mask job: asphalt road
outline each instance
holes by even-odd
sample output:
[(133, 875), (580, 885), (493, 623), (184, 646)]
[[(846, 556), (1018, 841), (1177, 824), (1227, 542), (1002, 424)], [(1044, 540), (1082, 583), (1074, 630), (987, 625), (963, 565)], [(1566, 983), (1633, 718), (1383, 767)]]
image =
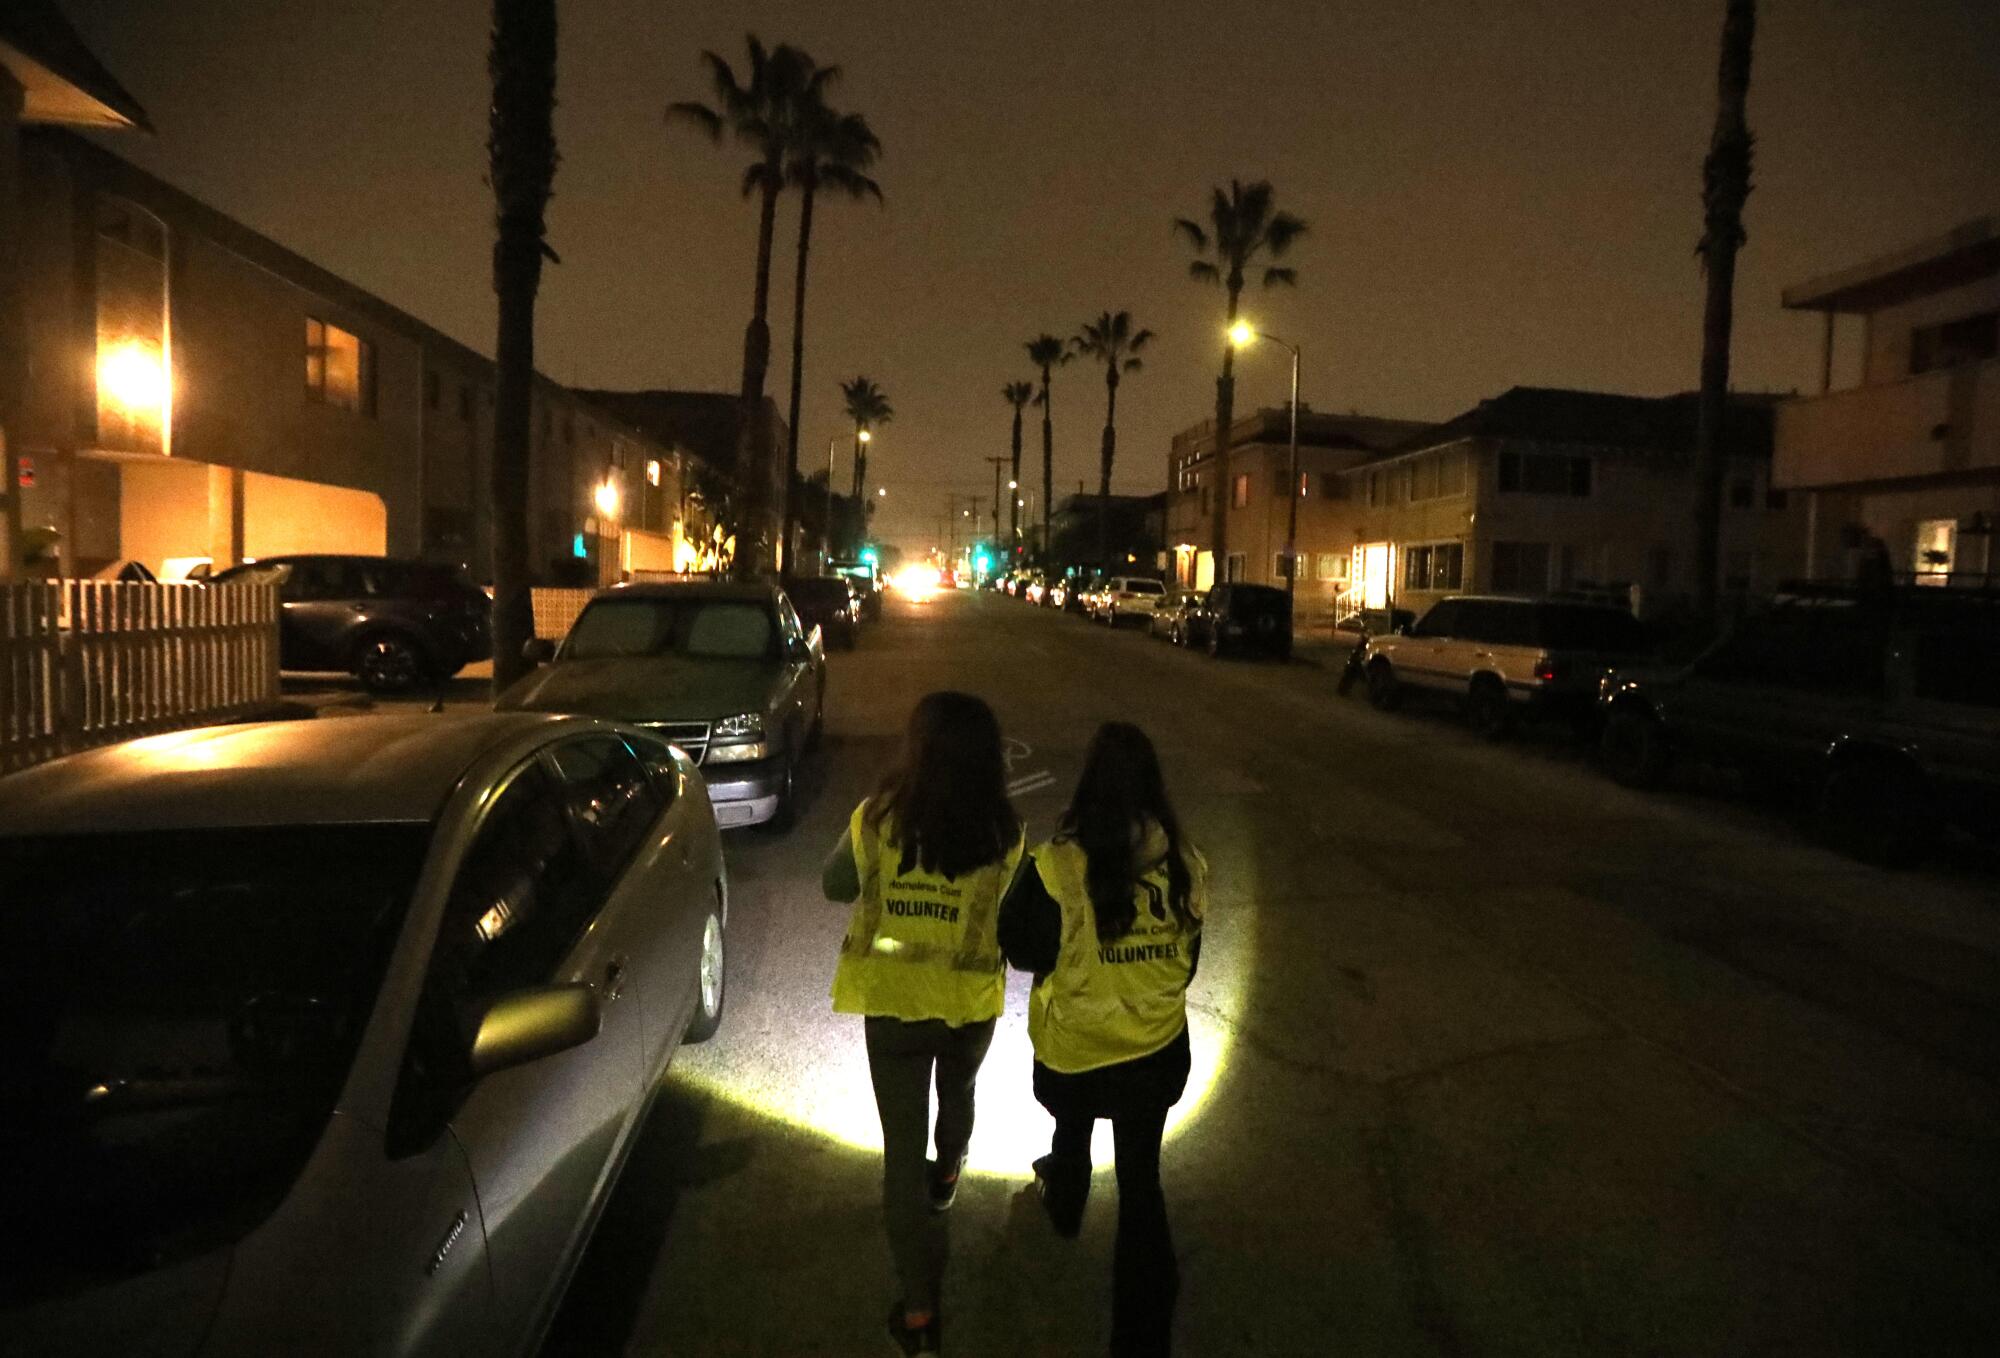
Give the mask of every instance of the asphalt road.
[[(798, 830), (734, 835), (727, 1021), (714, 1043), (682, 1052), (570, 1293), (547, 1354), (876, 1354), (893, 1287), (877, 1206), (879, 1155), (858, 1020), (832, 1015), (826, 992), (846, 912), (818, 895), (818, 863), (887, 762), (912, 701), (940, 686), (982, 693), (1000, 713), (1031, 833), (1047, 834), (1097, 722), (1129, 718), (1154, 733), (1184, 818), (1212, 864), (1216, 894), (1193, 1000), (1197, 1079), (1165, 1151), (1164, 1176), (1184, 1271), (1178, 1351), (1191, 1355), (2000, 1353), (2000, 919), (1991, 877), (1969, 871), (1884, 874), (1820, 849), (1777, 815), (1694, 792), (1653, 798), (1612, 787), (1558, 739), (1485, 746), (1445, 714), (1384, 714), (1331, 696), (1332, 673), (1303, 666), (1217, 662), (996, 597), (948, 596), (923, 607), (900, 603), (832, 666), (830, 728)], [(1052, 1356), (1104, 1352), (1115, 1190), (1102, 1129), (1094, 1201), (1080, 1242), (1055, 1241), (1022, 1189), (1052, 1125), (1031, 1099), (1020, 977), (982, 1080), (972, 1171), (959, 1198), (945, 1314), (951, 1353)]]

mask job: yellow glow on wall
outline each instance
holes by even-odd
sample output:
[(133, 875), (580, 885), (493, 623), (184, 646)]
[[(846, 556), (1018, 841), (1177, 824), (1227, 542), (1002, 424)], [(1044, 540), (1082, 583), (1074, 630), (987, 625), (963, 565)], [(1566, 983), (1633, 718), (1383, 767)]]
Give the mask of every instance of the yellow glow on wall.
[(162, 418), (169, 396), (169, 379), (158, 346), (141, 340), (126, 340), (100, 348), (98, 360), (98, 381), (101, 394), (126, 415), (156, 421)]
[(599, 514), (606, 518), (617, 519), (621, 503), (620, 490), (615, 482), (607, 480), (596, 487), (594, 494), (594, 504)]

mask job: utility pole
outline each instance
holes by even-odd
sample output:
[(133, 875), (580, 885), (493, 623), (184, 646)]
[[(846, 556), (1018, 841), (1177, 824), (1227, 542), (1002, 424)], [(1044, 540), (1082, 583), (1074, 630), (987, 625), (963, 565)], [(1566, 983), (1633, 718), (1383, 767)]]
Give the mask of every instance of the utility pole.
[(1008, 456), (992, 456), (985, 459), (994, 466), (994, 491), (992, 503), (994, 519), (993, 532), (996, 550), (1001, 540), (1000, 510), (1001, 506), (1001, 467), (1011, 462)]

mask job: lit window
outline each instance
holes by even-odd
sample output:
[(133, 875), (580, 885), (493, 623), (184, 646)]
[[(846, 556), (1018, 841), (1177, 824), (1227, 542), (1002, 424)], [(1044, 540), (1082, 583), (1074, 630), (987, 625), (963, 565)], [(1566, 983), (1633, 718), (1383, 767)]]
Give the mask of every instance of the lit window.
[(308, 400), (372, 417), (375, 413), (374, 357), (372, 346), (351, 333), (310, 316), (306, 320), (306, 392)]
[(1232, 485), (1232, 495), (1231, 499), (1232, 507), (1246, 507), (1249, 501), (1249, 483), (1250, 479), (1247, 473), (1235, 475)]

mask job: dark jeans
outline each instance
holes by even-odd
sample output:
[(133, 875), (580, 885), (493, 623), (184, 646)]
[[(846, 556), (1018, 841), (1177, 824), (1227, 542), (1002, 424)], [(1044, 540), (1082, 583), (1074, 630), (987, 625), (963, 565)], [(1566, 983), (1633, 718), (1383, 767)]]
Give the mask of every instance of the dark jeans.
[[(1110, 1353), (1116, 1358), (1160, 1358), (1170, 1352), (1172, 1316), (1178, 1292), (1178, 1269), (1160, 1177), (1160, 1157), (1167, 1107), (1125, 1111), (1112, 1116), (1118, 1191), (1118, 1219), (1114, 1258), (1113, 1317)], [(1058, 1114), (1051, 1152), (1055, 1162), (1049, 1176), (1050, 1216), (1063, 1225), (1080, 1222), (1089, 1187), (1091, 1137), (1095, 1118), (1083, 1113)]]
[(949, 1249), (948, 1214), (932, 1212), (926, 1178), (926, 1144), (932, 1136), (928, 1121), (934, 1071), (938, 1103), (935, 1140), (938, 1161), (949, 1166), (965, 1153), (974, 1125), (974, 1083), (994, 1031), (994, 1020), (953, 1028), (940, 1021), (908, 1022), (891, 1018), (867, 1017), (865, 1030), (871, 1075), (883, 1131), (883, 1207), (892, 1256), (906, 1311), (936, 1312)]

